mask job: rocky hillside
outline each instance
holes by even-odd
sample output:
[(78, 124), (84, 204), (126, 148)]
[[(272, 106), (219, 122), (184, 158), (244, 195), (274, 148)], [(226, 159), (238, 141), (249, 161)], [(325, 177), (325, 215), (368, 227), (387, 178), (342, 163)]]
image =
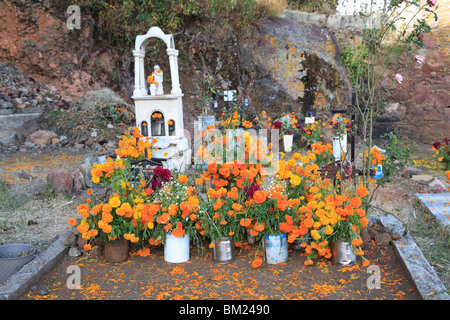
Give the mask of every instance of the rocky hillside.
[[(0, 125), (10, 128), (0, 134), (0, 140), (3, 144), (24, 142), (29, 134), (38, 129), (50, 130), (58, 134), (73, 138), (73, 143), (83, 141), (95, 129), (109, 129), (108, 124), (115, 128), (111, 136), (119, 134), (122, 127), (134, 125), (133, 118), (115, 114), (116, 110), (106, 110), (98, 120), (80, 104), (87, 93), (110, 87), (125, 103), (127, 112), (133, 104), (134, 66), (131, 51), (120, 52), (99, 35), (93, 15), (84, 7), (81, 16), (81, 29), (70, 30), (67, 26), (66, 2), (54, 0), (33, 1), (17, 0), (3, 0), (0, 15), (0, 61), (2, 73), (0, 99)], [(181, 31), (174, 34), (175, 45), (179, 52), (179, 70), (185, 114), (185, 128), (191, 130), (194, 122), (205, 106), (199, 103), (201, 95), (198, 75), (213, 75), (214, 86), (238, 90), (240, 105), (245, 97), (251, 103), (243, 112), (249, 118), (266, 111), (269, 117), (274, 118), (282, 112), (293, 112), (304, 116), (308, 110), (325, 119), (329, 117), (332, 109), (344, 109), (350, 102), (350, 84), (346, 70), (340, 61), (340, 43), (336, 39), (334, 30), (312, 24), (281, 18), (269, 18), (256, 25), (238, 30), (218, 19), (207, 21), (187, 20)], [(448, 56), (440, 44), (434, 51), (429, 51), (431, 58), (424, 66), (420, 78), (415, 70), (410, 70), (410, 75), (392, 97), (392, 103), (379, 120), (383, 128), (401, 129), (411, 138), (426, 141), (442, 138), (449, 128), (447, 68)], [(146, 52), (145, 62), (147, 73), (152, 71), (154, 64), (159, 64), (169, 75), (169, 65), (164, 46), (155, 40)], [(210, 108), (208, 112), (219, 117), (226, 103), (218, 97), (218, 109)], [(170, 88), (170, 77), (164, 77), (164, 88)], [(432, 129), (436, 123), (440, 131), (437, 138)], [(354, 35), (350, 30), (338, 30), (350, 37)], [(439, 35), (448, 35), (448, 27)], [(17, 129), (15, 133), (8, 132), (11, 127)], [(436, 68), (427, 73), (425, 68)], [(433, 99), (423, 99), (430, 94)]]

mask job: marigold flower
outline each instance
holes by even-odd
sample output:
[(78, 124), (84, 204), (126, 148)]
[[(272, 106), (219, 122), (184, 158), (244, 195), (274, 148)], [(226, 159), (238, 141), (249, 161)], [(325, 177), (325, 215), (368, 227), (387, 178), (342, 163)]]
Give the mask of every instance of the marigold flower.
[(266, 192), (263, 190), (256, 190), (253, 195), (253, 200), (256, 202), (254, 203), (260, 204), (266, 201), (267, 197)]
[(311, 265), (313, 265), (314, 262), (311, 260), (308, 259), (304, 261), (304, 265), (306, 266)]
[(78, 231), (82, 234), (88, 232), (89, 228), (89, 226), (85, 224), (80, 224), (77, 228)]
[(241, 226), (248, 227), (250, 226), (252, 219), (250, 218), (241, 218), (240, 223)]
[(350, 199), (350, 206), (355, 209), (356, 209), (361, 206), (362, 203), (360, 198), (359, 197), (355, 197)]
[(368, 194), (368, 189), (362, 186), (359, 186), (356, 190), (358, 196), (363, 197), (367, 196)]
[(114, 197), (114, 196), (110, 198), (109, 203), (110, 204), (112, 208), (118, 208), (120, 206), (121, 202), (119, 197)]
[(68, 221), (68, 224), (72, 226), (75, 226), (76, 224), (76, 220), (74, 218), (70, 218)]
[(252, 266), (253, 268), (257, 268), (261, 266), (263, 262), (264, 261), (260, 258), (257, 258), (252, 261)]
[(92, 247), (91, 245), (87, 243), (87, 244), (84, 245), (83, 248), (88, 251), (89, 251), (93, 248)]

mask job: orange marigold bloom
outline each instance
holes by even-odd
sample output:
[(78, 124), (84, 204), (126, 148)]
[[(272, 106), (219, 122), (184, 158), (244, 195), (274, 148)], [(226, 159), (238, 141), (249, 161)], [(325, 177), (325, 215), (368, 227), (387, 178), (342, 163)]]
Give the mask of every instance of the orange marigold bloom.
[(187, 184), (188, 180), (188, 177), (186, 175), (182, 174), (183, 175), (179, 175), (177, 179), (177, 182), (183, 185)]
[(314, 262), (311, 260), (307, 260), (309, 259), (305, 260), (304, 264), (305, 266), (312, 265), (313, 265)]
[(260, 258), (257, 258), (252, 261), (252, 266), (253, 268), (257, 268), (261, 266), (263, 262), (264, 261)]
[(255, 223), (254, 227), (255, 231), (262, 232), (265, 228), (265, 223), (263, 222), (259, 223)]
[(233, 209), (234, 210), (238, 212), (241, 211), (242, 207), (243, 206), (237, 203), (233, 203), (232, 207)]
[(358, 196), (363, 197), (367, 196), (368, 194), (368, 189), (362, 186), (359, 186), (356, 190)]
[(248, 227), (250, 226), (252, 219), (250, 218), (241, 218), (240, 223), (241, 226)]
[(72, 226), (75, 226), (76, 224), (76, 220), (74, 218), (70, 218), (68, 221), (68, 224)]
[(186, 231), (184, 230), (181, 222), (177, 222), (177, 227), (172, 230), (172, 234), (176, 237), (182, 237), (184, 236)]
[(89, 226), (85, 224), (81, 224), (83, 225), (79, 225), (77, 228), (78, 231), (82, 234), (88, 232), (89, 228)]
[(359, 208), (360, 207), (362, 203), (360, 198), (359, 197), (355, 197), (350, 199), (350, 206), (355, 209)]
[(365, 259), (362, 265), (365, 267), (369, 265), (370, 263), (370, 261), (366, 259), (366, 261)]
[(255, 202), (256, 203), (260, 204), (266, 201), (267, 197), (266, 192), (263, 190), (256, 190), (253, 195), (253, 199)]

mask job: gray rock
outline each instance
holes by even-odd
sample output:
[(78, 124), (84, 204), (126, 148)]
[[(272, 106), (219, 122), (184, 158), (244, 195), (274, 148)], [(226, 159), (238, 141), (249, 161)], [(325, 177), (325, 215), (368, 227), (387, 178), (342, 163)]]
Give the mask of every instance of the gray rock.
[(79, 249), (77, 248), (79, 247), (70, 247), (69, 250), (68, 255), (71, 257), (77, 257), (81, 255), (81, 253)]
[(391, 241), (392, 240), (390, 235), (387, 233), (380, 233), (382, 234), (377, 234), (374, 239), (375, 241), (378, 246), (388, 246)]
[(89, 155), (78, 167), (79, 172), (80, 170), (81, 176), (81, 183), (90, 188), (93, 186), (92, 177), (91, 172), (92, 166), (95, 162), (95, 158), (91, 155)]
[(74, 232), (70, 231), (71, 232), (68, 232), (66, 237), (64, 245), (70, 247), (76, 247), (77, 245), (77, 236)]
[(101, 255), (101, 247), (99, 246), (95, 246), (89, 251), (90, 257), (95, 258), (99, 258)]
[(401, 237), (401, 235), (397, 233), (395, 233), (391, 235), (392, 240), (396, 241), (400, 239)]

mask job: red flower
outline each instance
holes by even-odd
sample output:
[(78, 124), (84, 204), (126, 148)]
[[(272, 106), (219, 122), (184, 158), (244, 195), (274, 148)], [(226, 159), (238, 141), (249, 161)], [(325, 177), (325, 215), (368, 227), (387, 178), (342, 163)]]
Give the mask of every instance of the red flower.
[(449, 143), (449, 140), (446, 136), (446, 138), (444, 138), (444, 141), (448, 147)]
[(439, 142), (435, 142), (433, 145), (433, 146), (435, 149), (439, 149), (441, 145), (440, 144)]
[(151, 182), (151, 187), (154, 191), (157, 188), (161, 188), (162, 184), (162, 182), (167, 182), (173, 179), (173, 177), (169, 169), (163, 169), (162, 167), (158, 166), (154, 169), (153, 174), (153, 176)]
[(290, 131), (286, 131), (285, 135), (291, 135), (291, 132)]
[(278, 129), (282, 127), (282, 122), (280, 121), (275, 121), (273, 125), (274, 128), (278, 128)]

